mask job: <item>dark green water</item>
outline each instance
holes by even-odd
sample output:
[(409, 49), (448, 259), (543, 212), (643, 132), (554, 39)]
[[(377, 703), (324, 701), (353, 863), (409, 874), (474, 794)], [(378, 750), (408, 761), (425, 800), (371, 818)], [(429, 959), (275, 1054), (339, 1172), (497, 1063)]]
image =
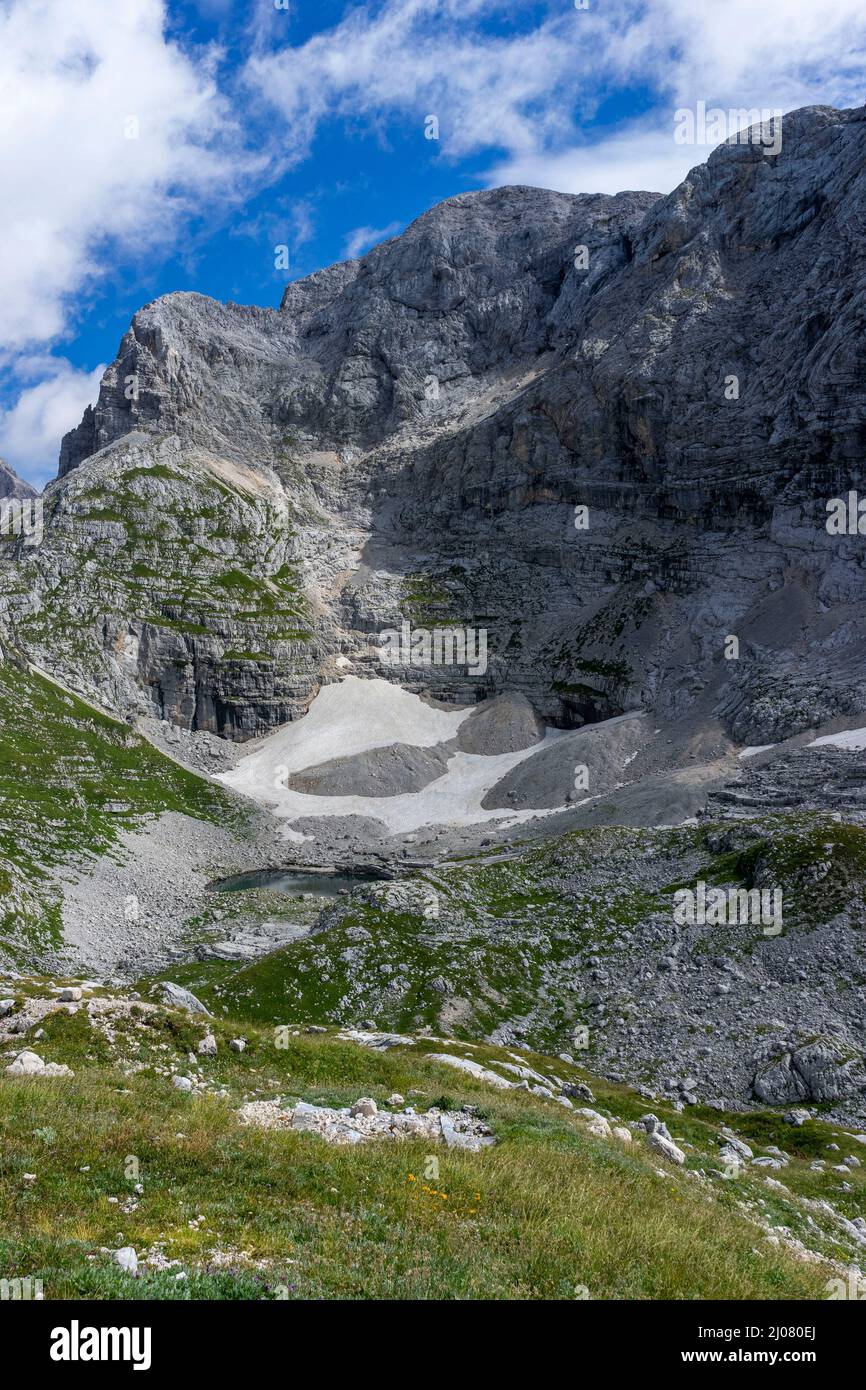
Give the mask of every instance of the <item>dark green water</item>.
[(289, 897), (297, 897), (305, 893), (311, 893), (323, 897), (336, 897), (343, 891), (357, 887), (361, 882), (370, 880), (357, 875), (339, 874), (311, 871), (261, 870), (241, 874), (212, 883), (208, 886), (214, 891), (231, 892), (262, 889), (283, 894)]

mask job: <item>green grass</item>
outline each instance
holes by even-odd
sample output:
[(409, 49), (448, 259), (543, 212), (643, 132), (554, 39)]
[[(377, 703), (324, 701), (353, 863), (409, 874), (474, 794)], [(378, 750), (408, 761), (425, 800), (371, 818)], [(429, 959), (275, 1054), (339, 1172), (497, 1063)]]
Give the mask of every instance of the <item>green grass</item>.
[[(761, 1184), (700, 1180), (661, 1166), (639, 1135), (631, 1146), (593, 1138), (560, 1106), (523, 1092), (499, 1092), (424, 1057), (428, 1042), (382, 1054), (328, 1037), (291, 1036), (286, 1050), (275, 1047), (272, 1031), (244, 1024), (249, 1049), (239, 1056), (226, 1047), (239, 1024), (214, 1022), (220, 1053), (200, 1062), (213, 1090), (195, 1098), (176, 1092), (157, 1068), (186, 1070), (186, 1052), (203, 1030), (203, 1022), (165, 1010), (147, 1018), (116, 1020), (113, 1043), (91, 1030), (85, 1012), (49, 1016), (41, 1055), (73, 1065), (73, 1080), (0, 1079), (0, 1277), (42, 1278), (47, 1298), (575, 1299), (583, 1285), (594, 1299), (820, 1298), (830, 1269), (804, 1264), (770, 1245), (736, 1203), (758, 1197)], [(367, 1093), (382, 1102), (396, 1089), (422, 1110), (440, 1101), (475, 1104), (498, 1137), (495, 1147), (473, 1155), (415, 1142), (335, 1148), (312, 1136), (242, 1127), (234, 1112), (244, 1097), (280, 1095), (339, 1105)], [(157, 1246), (189, 1276), (178, 1284), (174, 1269), (130, 1280), (113, 1267), (108, 1251), (131, 1243), (141, 1256)], [(620, 1119), (640, 1114), (645, 1103), (624, 1088), (595, 1083), (598, 1105)], [(718, 1123), (671, 1115), (672, 1129), (711, 1150)], [(134, 1210), (122, 1210), (132, 1197), (131, 1158), (145, 1191)], [(504, 1056), (496, 1049), (477, 1049), (479, 1061)], [(688, 1168), (706, 1166), (707, 1158), (695, 1151)], [(431, 1156), (439, 1161), (439, 1177), (427, 1176)], [(557, 1062), (558, 1073), (580, 1074)]]
[(172, 811), (243, 830), (247, 812), (226, 792), (165, 758), (125, 724), (99, 712), (39, 675), (7, 663), (0, 665), (0, 852), (3, 862), (0, 890), (0, 943), (15, 952), (57, 935), (59, 924), (59, 887), (51, 881), (54, 869), (109, 851), (123, 829), (136, 829), (161, 812)]
[[(24, 594), (35, 584), (44, 602), (13, 606), (17, 642), (25, 649), (50, 648), (56, 669), (87, 671), (96, 681), (104, 674), (101, 633), (105, 613), (116, 612), (180, 635), (191, 661), (196, 637), (210, 636), (239, 652), (258, 652), (284, 642), (295, 647), (273, 653), (273, 660), (292, 669), (299, 656), (297, 643), (310, 638), (311, 618), (299, 571), (284, 558), (293, 528), (283, 509), (267, 498), (254, 498), (232, 487), (206, 467), (190, 461), (181, 471), (164, 463), (91, 471), (70, 483), (63, 514), (47, 532), (43, 544), (57, 550), (57, 576), (46, 583), (44, 566), (31, 557), (0, 573), (0, 586), (7, 595)], [(114, 453), (122, 463), (124, 446), (120, 443)]]

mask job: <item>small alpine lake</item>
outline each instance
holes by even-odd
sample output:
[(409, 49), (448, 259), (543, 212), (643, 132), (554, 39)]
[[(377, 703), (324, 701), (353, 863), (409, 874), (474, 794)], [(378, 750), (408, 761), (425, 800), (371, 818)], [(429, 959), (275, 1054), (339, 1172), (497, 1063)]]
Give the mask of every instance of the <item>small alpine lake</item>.
[(207, 886), (211, 892), (240, 892), (259, 889), (279, 893), (291, 898), (297, 898), (305, 894), (312, 894), (319, 897), (336, 897), (357, 887), (360, 883), (375, 881), (383, 876), (369, 872), (348, 873), (313, 869), (275, 869), (250, 871), (214, 881)]

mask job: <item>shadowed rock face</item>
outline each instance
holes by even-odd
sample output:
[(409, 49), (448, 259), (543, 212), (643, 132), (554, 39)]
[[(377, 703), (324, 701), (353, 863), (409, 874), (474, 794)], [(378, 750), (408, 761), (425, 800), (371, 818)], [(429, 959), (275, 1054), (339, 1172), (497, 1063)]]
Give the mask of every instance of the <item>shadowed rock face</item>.
[[(785, 117), (780, 156), (753, 145), (722, 145), (670, 195), (572, 196), (519, 187), (462, 195), (443, 203), (366, 256), (288, 286), (279, 311), (220, 304), (195, 294), (171, 294), (138, 312), (91, 410), (63, 443), (59, 481), (48, 491), (45, 542), (26, 562), (34, 605), (45, 592), (80, 638), (49, 645), (27, 600), (8, 600), (18, 640), (123, 709), (143, 701), (177, 723), (247, 738), (303, 711), (319, 683), (350, 667), (466, 704), (508, 690), (522, 693), (548, 722), (571, 728), (644, 705), (666, 718), (716, 712), (740, 741), (767, 742), (834, 715), (865, 710), (862, 538), (828, 535), (826, 501), (865, 485), (866, 112), (811, 108)], [(461, 624), (487, 631), (489, 660), (477, 676), (455, 667), (380, 668), (375, 636), (407, 619), (416, 627)], [(739, 660), (724, 659), (726, 636), (739, 637)]]

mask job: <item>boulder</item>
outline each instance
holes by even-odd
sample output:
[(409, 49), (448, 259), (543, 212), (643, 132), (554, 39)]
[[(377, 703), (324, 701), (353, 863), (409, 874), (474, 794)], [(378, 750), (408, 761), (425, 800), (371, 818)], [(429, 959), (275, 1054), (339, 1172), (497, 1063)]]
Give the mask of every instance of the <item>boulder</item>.
[(591, 1089), (587, 1084), (581, 1082), (579, 1083), (566, 1083), (561, 1088), (561, 1095), (574, 1099), (582, 1099), (591, 1102), (595, 1099), (594, 1095)]
[(863, 1056), (832, 1039), (818, 1038), (810, 1043), (795, 1050), (792, 1057), (792, 1064), (805, 1083), (807, 1096), (817, 1102), (838, 1100), (866, 1086), (866, 1073)]
[(18, 1054), (13, 1061), (5, 1069), (8, 1074), (15, 1075), (32, 1075), (42, 1073), (45, 1068), (45, 1063), (38, 1055), (31, 1051), (25, 1050)]
[(641, 1117), (637, 1124), (648, 1134), (657, 1133), (668, 1139), (671, 1138), (668, 1128), (665, 1123), (652, 1113), (647, 1113)]
[(447, 1054), (439, 1054), (431, 1053), (426, 1055), (427, 1058), (450, 1066), (466, 1072), (474, 1077), (500, 1089), (511, 1089), (513, 1084), (498, 1073), (484, 1067), (471, 1059), (463, 1058)]
[(840, 1099), (866, 1087), (866, 1073), (863, 1056), (835, 1039), (826, 1037), (816, 1037), (807, 1043), (769, 1058), (757, 1070), (752, 1083), (754, 1095), (770, 1105), (784, 1105), (796, 1100), (831, 1101)]
[(754, 1093), (757, 1098), (771, 1105), (781, 1105), (808, 1097), (808, 1091), (804, 1079), (792, 1068), (792, 1056), (789, 1051), (763, 1064), (755, 1074), (752, 1085)]
[(359, 1116), (370, 1117), (378, 1113), (378, 1105), (372, 1098), (366, 1097), (361, 1097), (350, 1108), (350, 1115), (354, 1118)]
[(609, 1139), (612, 1135), (611, 1127), (607, 1119), (595, 1110), (588, 1108), (580, 1108), (575, 1110), (575, 1114), (587, 1120), (587, 1127), (590, 1133), (600, 1138)]
[(783, 1117), (784, 1123), (799, 1127), (806, 1123), (811, 1117), (810, 1112), (802, 1108), (795, 1108), (785, 1113)]
[(123, 1270), (133, 1276), (137, 1275), (138, 1269), (138, 1259), (137, 1254), (134, 1248), (130, 1246), (126, 1246), (115, 1251), (113, 1257), (115, 1263)]
[(163, 1002), (169, 1006), (182, 1008), (192, 1013), (200, 1013), (211, 1017), (211, 1013), (201, 1001), (187, 989), (172, 982), (163, 982), (161, 988)]
[(657, 1131), (653, 1131), (648, 1137), (649, 1146), (669, 1161), (681, 1166), (685, 1160), (685, 1153), (669, 1138)]
[(5, 1069), (8, 1074), (15, 1076), (66, 1077), (74, 1077), (74, 1072), (66, 1064), (56, 1063), (47, 1063), (32, 1051), (26, 1050), (18, 1054), (13, 1061)]
[(722, 1150), (722, 1155), (725, 1156), (726, 1150), (730, 1150), (733, 1155), (740, 1159), (747, 1161), (753, 1157), (753, 1152), (749, 1145), (740, 1139), (725, 1127), (722, 1131), (722, 1135), (724, 1142), (724, 1146)]

